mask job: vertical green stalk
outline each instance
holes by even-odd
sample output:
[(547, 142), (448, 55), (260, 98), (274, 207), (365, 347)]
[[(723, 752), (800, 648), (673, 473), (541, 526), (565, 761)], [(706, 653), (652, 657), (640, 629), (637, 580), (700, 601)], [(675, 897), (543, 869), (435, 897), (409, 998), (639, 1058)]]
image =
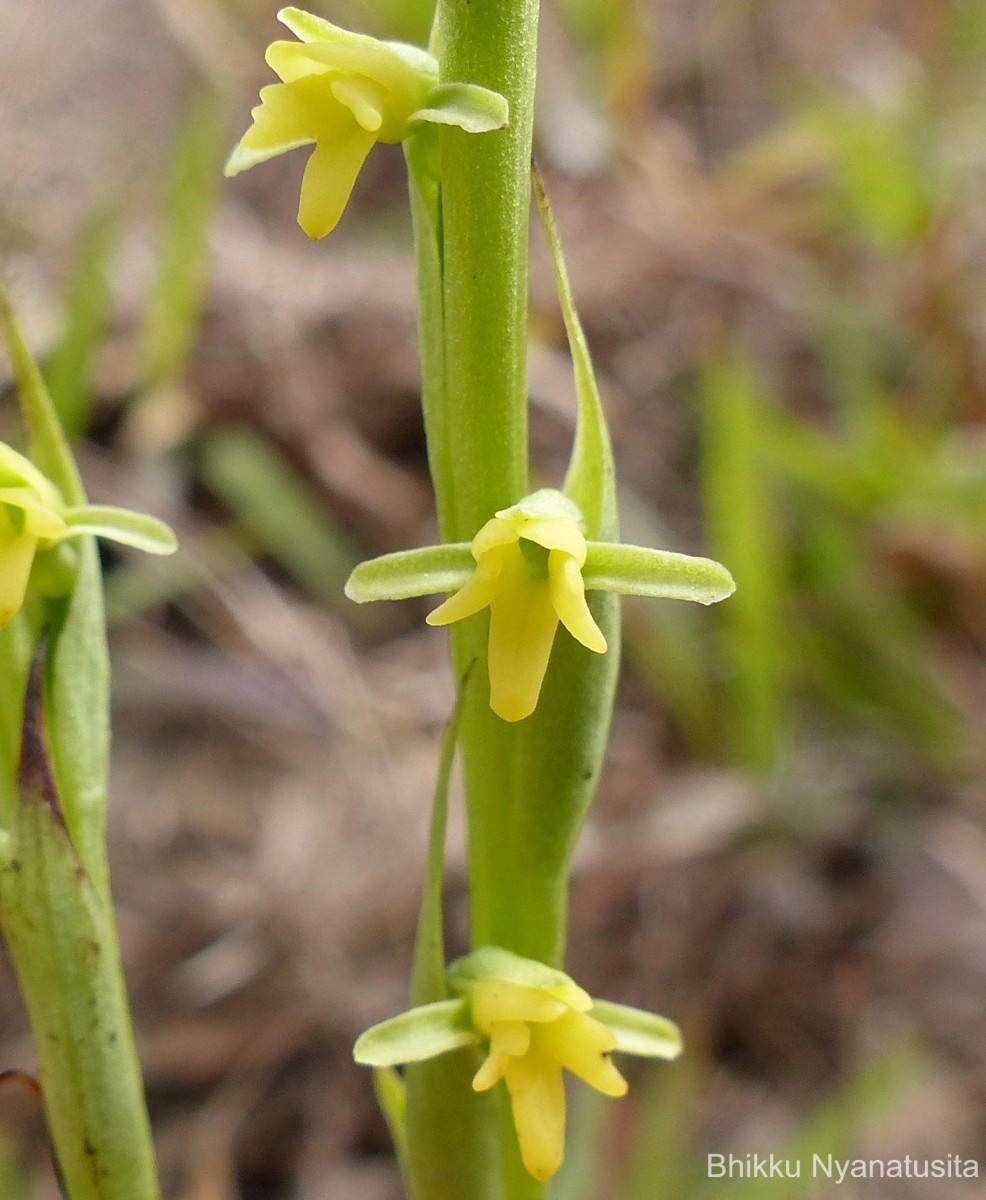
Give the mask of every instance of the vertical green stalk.
[(450, 467), (445, 493), (437, 497), (445, 540), (470, 540), (492, 513), (517, 501), (527, 490), (527, 396), (526, 373), (528, 240), (533, 102), (535, 80), (538, 0), (440, 0), (437, 18), (440, 31), (439, 61), (443, 80), (465, 80), (500, 92), (509, 101), (510, 117), (507, 128), (477, 137), (452, 128), (441, 131), (440, 161), (443, 283), (446, 446)]
[[(530, 170), (538, 11), (538, 0), (439, 0), (433, 44), (444, 80), (465, 80), (503, 94), (511, 107), (508, 127), (478, 137), (442, 128), (433, 145), (423, 138), (406, 142), (417, 255), (424, 414), (441, 532), (446, 541), (469, 541), (496, 511), (518, 502), (529, 490), (527, 456), (527, 297)], [(452, 627), (452, 654), (457, 677), (473, 672), (462, 702), (460, 734), (468, 814), (471, 944), (495, 944), (553, 965), (563, 961), (569, 858), (598, 777), (608, 727), (618, 652), (617, 608), (613, 597), (598, 595), (591, 605), (612, 647), (606, 656), (591, 655), (560, 629), (536, 713), (518, 724), (506, 723), (490, 710), (487, 665), (488, 616), (482, 614)], [(486, 1194), (511, 1200), (537, 1200), (545, 1190), (521, 1165), (512, 1121), (502, 1095), (501, 1180), (488, 1180)], [(461, 1200), (454, 1186), (423, 1191), (421, 1197)], [(459, 1132), (450, 1128), (448, 1138), (470, 1136), (464, 1117)]]
[[(442, 326), (441, 363), (433, 364), (441, 373), (441, 448), (445, 457), (434, 482), (443, 538), (453, 541), (469, 541), (495, 511), (513, 504), (528, 491), (526, 363), (530, 171), (538, 0), (439, 0), (439, 59), (443, 78), (468, 80), (501, 92), (511, 105), (508, 128), (475, 138), (454, 130), (442, 131), (439, 163)], [(528, 872), (510, 855), (512, 820), (509, 811), (519, 732), (489, 711), (486, 671), (487, 619), (483, 617), (452, 628), (452, 653), (457, 675), (475, 663), (476, 684), (468, 690), (463, 713), (462, 740), (470, 832), (470, 889), (473, 944), (496, 943), (536, 957), (557, 954), (557, 933), (546, 930), (534, 946), (520, 931), (524, 918), (539, 924), (545, 907), (531, 902), (530, 890), (543, 886), (543, 864)], [(511, 876), (509, 897), (501, 885)]]
[[(437, 146), (421, 138), (407, 142), (418, 267), (424, 412), (441, 531), (447, 541), (469, 541), (496, 511), (519, 501), (528, 491), (526, 364), (530, 162), (538, 9), (536, 0), (440, 0), (434, 40), (443, 78), (479, 84), (504, 94), (511, 109), (507, 128), (475, 137), (450, 127), (436, 134)], [(560, 629), (536, 713), (516, 725), (505, 722), (490, 711), (486, 658), (489, 620), (483, 614), (452, 627), (452, 659), (459, 678), (472, 666), (475, 679), (464, 700), (461, 733), (469, 821), (471, 930), (473, 945), (495, 944), (553, 965), (563, 961), (568, 859), (597, 780), (607, 732), (618, 653), (617, 609), (612, 597), (599, 595), (590, 602), (612, 649), (605, 657), (591, 655)]]

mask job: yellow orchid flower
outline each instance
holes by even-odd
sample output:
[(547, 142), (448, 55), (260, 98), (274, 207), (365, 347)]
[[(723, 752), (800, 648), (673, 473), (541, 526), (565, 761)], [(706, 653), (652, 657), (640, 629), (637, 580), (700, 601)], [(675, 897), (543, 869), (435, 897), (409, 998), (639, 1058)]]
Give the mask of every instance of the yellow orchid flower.
[(563, 1161), (566, 1117), (563, 1071), (569, 1071), (606, 1096), (622, 1097), (628, 1085), (609, 1057), (614, 1050), (651, 1058), (674, 1059), (682, 1049), (680, 1030), (668, 1019), (633, 1008), (594, 999), (563, 972), (497, 947), (486, 946), (472, 952), (449, 968), (449, 985), (457, 998), (424, 1005), (367, 1030), (355, 1044), (356, 1061), (377, 1067), (416, 1062), (469, 1045), (482, 1045), (487, 1053), (472, 1081), (474, 1091), (486, 1091), (505, 1081), (523, 1163), (532, 1176), (543, 1181), (554, 1175)]
[(176, 546), (174, 536), (166, 526), (152, 517), (113, 507), (94, 505), (66, 506), (53, 483), (28, 459), (4, 443), (0, 443), (0, 629), (7, 625), (23, 606), (31, 570), (37, 556), (66, 539), (88, 534), (104, 537), (155, 554), (171, 554)]
[(60, 539), (66, 532), (65, 522), (60, 513), (60, 502), (57, 491), (47, 478), (27, 459), (6, 445), (0, 444), (0, 628), (4, 628), (22, 607), (31, 569), (39, 543)]
[(518, 721), (529, 715), (536, 706), (559, 622), (587, 649), (603, 654), (608, 646), (586, 603), (582, 570), (587, 554), (587, 543), (580, 526), (579, 510), (560, 493), (544, 489), (514, 507), (497, 513), (475, 536), (471, 549), (477, 565), (472, 579), (426, 618), (430, 625), (445, 625), (465, 618), (487, 607), (491, 609), (488, 660), (492, 709), (506, 721)]
[(400, 143), (422, 124), (452, 124), (474, 133), (503, 127), (507, 118), (507, 102), (496, 93), (468, 84), (439, 84), (437, 60), (423, 49), (402, 43), (384, 41), (343, 30), (323, 19), (295, 8), (284, 8), (277, 16), (298, 38), (298, 42), (276, 41), (267, 48), (266, 61), (282, 81), (260, 89), (261, 104), (252, 110), (253, 123), (230, 156), (224, 171), (228, 177), (272, 157), (301, 146), (314, 145), (302, 180), (298, 222), (311, 239), (322, 238), (335, 227), (347, 203), (360, 169), (374, 142)]
[(469, 995), (474, 1026), (489, 1039), (489, 1053), (473, 1079), (473, 1090), (486, 1091), (504, 1078), (508, 1090), (522, 1159), (527, 1170), (538, 1180), (547, 1180), (559, 1169), (563, 1158), (566, 1115), (563, 1067), (606, 1096), (621, 1097), (627, 1092), (628, 1084), (608, 1056), (618, 1047), (616, 1034), (591, 1014), (593, 999), (570, 980), (546, 988), (490, 978), (473, 983)]
[(608, 645), (586, 602), (586, 592), (595, 590), (713, 604), (732, 594), (735, 585), (727, 568), (709, 559), (631, 545), (585, 540), (579, 507), (563, 493), (546, 488), (495, 514), (470, 543), (453, 543), (393, 553), (359, 564), (346, 584), (346, 595), (357, 602), (405, 598), (440, 592), (454, 593), (426, 618), (431, 625), (446, 625), (490, 608), (488, 663), (491, 708), (506, 721), (519, 721), (536, 707), (559, 622), (588, 650), (603, 654)]

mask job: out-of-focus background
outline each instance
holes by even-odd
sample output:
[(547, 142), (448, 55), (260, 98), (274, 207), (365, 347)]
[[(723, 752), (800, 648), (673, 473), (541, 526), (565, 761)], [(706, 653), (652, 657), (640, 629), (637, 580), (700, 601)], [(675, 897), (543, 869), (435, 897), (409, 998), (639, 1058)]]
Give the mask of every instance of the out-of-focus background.
[[(687, 1028), (689, 1052), (675, 1067), (631, 1068), (630, 1099), (576, 1105), (564, 1200), (721, 1200), (828, 1195), (814, 1181), (708, 1181), (707, 1152), (979, 1158), (986, 1153), (986, 285), (986, 5), (967, 0), (545, 0), (537, 140), (612, 422), (627, 539), (717, 556), (733, 568), (740, 590), (720, 608), (626, 601), (626, 653), (607, 771), (575, 864), (569, 969), (594, 993), (671, 1014)], [(367, 1074), (351, 1065), (350, 1044), (361, 1028), (403, 1008), (437, 744), (452, 698), (442, 633), (422, 625), (426, 602), (358, 609), (342, 600), (342, 581), (359, 558), (435, 538), (419, 413), (410, 237), (400, 150), (376, 147), (338, 231), (310, 245), (293, 220), (304, 154), (290, 155), (226, 183), (220, 167), (268, 76), (262, 50), (278, 33), (272, 2), (238, 0), (5, 0), (0, 15), (0, 256), (95, 499), (147, 508), (174, 524), (183, 548), (174, 560), (142, 561), (106, 552), (115, 678), (112, 862), (122, 939), (168, 1200), (397, 1200), (401, 1192)], [(543, 244), (534, 230), (530, 372), (533, 459), (545, 482), (558, 480), (573, 432), (571, 371)], [(48, 1200), (56, 1194), (38, 1113), (26, 1095), (0, 1088), (0, 1196)], [(430, 0), (327, 0), (311, 7), (341, 23), (408, 40), (427, 37)], [(0, 961), (0, 1068), (32, 1066), (32, 1054), (9, 965)], [(892, 1179), (837, 1194), (897, 1200), (980, 1197), (983, 1183)], [(462, 817), (452, 828), (447, 912), (453, 951), (464, 946)], [(17, 432), (6, 366), (1, 435)]]

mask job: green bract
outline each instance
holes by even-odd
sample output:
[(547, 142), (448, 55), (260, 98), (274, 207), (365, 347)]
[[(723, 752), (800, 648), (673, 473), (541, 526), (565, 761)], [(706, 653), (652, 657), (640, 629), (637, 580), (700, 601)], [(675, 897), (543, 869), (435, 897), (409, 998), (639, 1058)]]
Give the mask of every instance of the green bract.
[(253, 123), (226, 162), (227, 177), (289, 150), (314, 144), (302, 181), (298, 221), (310, 238), (322, 238), (335, 227), (347, 203), (361, 165), (375, 142), (402, 142), (424, 124), (452, 125), (474, 134), (502, 128), (508, 120), (508, 103), (496, 92), (464, 82), (440, 83), (437, 59), (417, 46), (377, 39), (344, 30), (319, 17), (295, 8), (284, 8), (277, 16), (300, 41), (276, 41), (268, 47), (266, 59), (281, 81), (260, 90), (261, 104), (252, 110)]

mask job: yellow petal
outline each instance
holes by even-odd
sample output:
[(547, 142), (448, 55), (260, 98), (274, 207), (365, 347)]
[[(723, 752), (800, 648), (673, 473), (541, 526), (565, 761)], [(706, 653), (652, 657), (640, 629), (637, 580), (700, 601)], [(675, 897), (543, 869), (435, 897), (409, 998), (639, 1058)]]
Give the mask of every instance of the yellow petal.
[(282, 81), (289, 84), (312, 75), (326, 75), (328, 67), (323, 57), (312, 55), (310, 46), (297, 42), (279, 39), (269, 45), (265, 53), (266, 62)]
[(474, 1077), (472, 1084), (474, 1090), (483, 1091), (493, 1087), (504, 1075), (508, 1058), (522, 1056), (528, 1051), (531, 1039), (530, 1032), (527, 1025), (520, 1021), (505, 1021), (494, 1024), (490, 1037), (490, 1050), (488, 1055)]
[(23, 487), (0, 488), (0, 504), (5, 504), (22, 511), (24, 515), (24, 522), (22, 531), (37, 538), (54, 539), (60, 538), (66, 531), (65, 522), (59, 513), (35, 493), (32, 489)]
[(472, 542), (472, 552), (477, 562), (481, 562), (490, 550), (517, 542), (520, 536), (520, 529), (516, 522), (509, 521), (495, 516), (489, 520), (480, 530)]
[(587, 551), (586, 540), (575, 521), (565, 517), (533, 518), (526, 520), (520, 528), (520, 536), (534, 542), (549, 550), (563, 551), (574, 558), (579, 568), (584, 563)]
[(313, 143), (321, 136), (329, 136), (333, 129), (351, 128), (351, 117), (331, 95), (328, 80), (315, 79), (291, 83), (271, 84), (260, 90), (261, 103), (252, 110), (253, 123), (243, 136), (225, 166), (225, 175), (231, 176), (272, 157), (304, 145)]
[(32, 462), (5, 443), (0, 442), (0, 482), (3, 486), (18, 487), (27, 487), (41, 500), (51, 506), (57, 505), (60, 499), (58, 491), (52, 483)]
[(565, 1121), (565, 1094), (561, 1070), (556, 1064), (532, 1051), (521, 1058), (508, 1059), (505, 1075), (512, 1102), (512, 1110), (523, 1163), (532, 1176), (541, 1181), (551, 1178), (561, 1165), (564, 1153)]
[(534, 577), (519, 548), (512, 546), (505, 551), (504, 564), (491, 604), (491, 618), (488, 653), (491, 708), (504, 720), (517, 721), (527, 717), (535, 708), (546, 671), (558, 622), (551, 598), (549, 580)]
[(557, 1020), (545, 1025), (536, 1026), (533, 1031), (534, 1045), (537, 1051), (549, 1057), (602, 1093), (614, 1097), (624, 1096), (628, 1085), (609, 1057), (616, 1044), (616, 1037), (606, 1026), (584, 1013), (568, 1012)]
[(492, 979), (478, 982), (470, 988), (470, 999), (473, 1023), (480, 1032), (491, 1037), (494, 1030), (500, 1023), (554, 1021), (566, 1012), (566, 1005), (547, 994), (542, 989), (501, 980)]
[(382, 89), (371, 81), (358, 77), (343, 78), (331, 81), (331, 91), (336, 100), (351, 111), (359, 125), (368, 132), (375, 134), (381, 129), (385, 102)]
[(0, 505), (0, 628), (4, 627), (22, 607), (33, 560), (39, 539), (27, 533), (18, 533), (15, 528), (6, 509)]
[(584, 583), (578, 564), (568, 553), (553, 549), (549, 555), (549, 576), (552, 605), (558, 617), (568, 630), (582, 645), (596, 653), (604, 653), (607, 649), (606, 639), (593, 618), (586, 601)]
[(299, 225), (311, 239), (319, 239), (333, 230), (341, 217), (352, 191), (358, 172), (375, 141), (374, 137), (353, 120), (351, 130), (330, 140), (319, 140), (306, 166), (301, 189), (298, 218)]
[(457, 592), (426, 616), (426, 623), (435, 626), (446, 625), (473, 615), (489, 605), (496, 591), (496, 581), (501, 572), (503, 557), (501, 550), (495, 549), (483, 555), (472, 578)]

